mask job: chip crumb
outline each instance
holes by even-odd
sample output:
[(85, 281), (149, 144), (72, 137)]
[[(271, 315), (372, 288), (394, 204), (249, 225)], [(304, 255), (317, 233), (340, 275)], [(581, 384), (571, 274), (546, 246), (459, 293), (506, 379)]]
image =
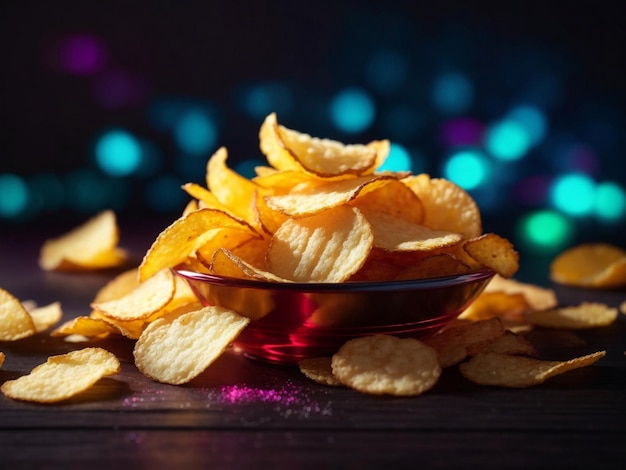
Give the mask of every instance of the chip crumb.
[(298, 365), (301, 372), (308, 378), (322, 385), (335, 386), (340, 386), (344, 385), (334, 376), (332, 369), (332, 357), (314, 357), (312, 358), (306, 358), (299, 361)]

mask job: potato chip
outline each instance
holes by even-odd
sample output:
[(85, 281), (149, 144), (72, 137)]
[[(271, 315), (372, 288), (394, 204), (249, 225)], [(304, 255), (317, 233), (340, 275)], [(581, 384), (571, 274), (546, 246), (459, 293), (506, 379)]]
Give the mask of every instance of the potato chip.
[(526, 312), (525, 316), (528, 321), (535, 325), (548, 328), (573, 329), (586, 329), (604, 327), (611, 325), (617, 319), (618, 313), (617, 308), (611, 308), (603, 303), (591, 302), (582, 302), (581, 304), (574, 306), (555, 307), (544, 310), (534, 310)]
[(115, 214), (112, 210), (106, 210), (91, 218), (79, 226), (57, 238), (49, 239), (45, 241), (40, 251), (39, 264), (43, 270), (58, 270), (97, 269), (119, 266), (127, 260), (127, 253), (118, 247), (119, 235)]
[(491, 269), (504, 278), (509, 278), (513, 276), (519, 268), (519, 253), (515, 251), (512, 244), (506, 239), (494, 233), (488, 233), (466, 241), (463, 245), (463, 249), (474, 259), (482, 265)]
[(136, 343), (134, 350), (135, 363), (141, 372), (147, 376), (160, 382), (172, 384), (182, 384), (188, 382), (199, 375), (216, 360), (245, 327), (249, 323), (249, 319), (229, 309), (212, 306), (195, 311), (178, 314), (172, 314), (159, 318), (146, 328)]
[(451, 181), (441, 178), (431, 178), (428, 174), (410, 175), (402, 181), (415, 192), (422, 202), (425, 214), (423, 224), (432, 229), (460, 233), (466, 238), (473, 238), (479, 236), (482, 232), (482, 223), (478, 206), (471, 196), (463, 189)]
[(322, 385), (335, 386), (342, 386), (343, 384), (333, 375), (332, 368), (332, 357), (315, 357), (303, 359), (298, 363), (299, 369), (306, 377)]
[(235, 254), (225, 249), (217, 249), (214, 253), (210, 263), (210, 269), (213, 274), (226, 277), (246, 279), (253, 279), (272, 282), (291, 282), (288, 280), (277, 276), (270, 272), (259, 269), (245, 261)]
[(60, 325), (51, 332), (51, 336), (56, 337), (75, 335), (80, 335), (88, 338), (105, 337), (113, 333), (119, 333), (119, 330), (109, 323), (102, 319), (83, 316), (79, 316), (67, 321)]
[(359, 177), (342, 180), (325, 182), (313, 181), (296, 186), (289, 194), (265, 197), (267, 205), (271, 209), (292, 217), (302, 217), (318, 213), (324, 210), (339, 206), (355, 200), (360, 195), (364, 195), (385, 185), (395, 179), (391, 176), (381, 176), (380, 175)]
[(453, 326), (447, 328), (429, 338), (423, 340), (425, 343), (437, 351), (440, 363), (443, 368), (447, 368), (464, 360), (469, 354), (470, 349), (476, 350), (477, 347), (490, 343), (502, 336), (506, 332), (502, 321), (498, 318), (490, 318), (490, 319)]
[(93, 303), (100, 303), (120, 298), (128, 294), (141, 285), (138, 278), (138, 268), (133, 268), (116, 275), (98, 290), (94, 298)]
[[(220, 210), (224, 212), (231, 213), (230, 209), (226, 205), (222, 204), (214, 194), (206, 188), (196, 183), (185, 183), (182, 187), (188, 194), (196, 199), (200, 204), (202, 208), (210, 208)], [(197, 210), (198, 207), (194, 208)]]
[(504, 332), (505, 333), (492, 341), (487, 343), (481, 342), (468, 346), (467, 351), (469, 356), (473, 356), (479, 353), (492, 352), (503, 354), (515, 355), (536, 356), (538, 353), (534, 345), (522, 335), (508, 330)]
[(467, 265), (451, 254), (444, 252), (428, 255), (413, 265), (403, 269), (395, 278), (397, 280), (423, 279), (450, 276), (463, 274), (471, 270)]
[(227, 148), (221, 147), (212, 155), (207, 164), (206, 180), (208, 189), (217, 199), (221, 203), (228, 208), (231, 213), (254, 226), (256, 219), (253, 203), (253, 197), (258, 188), (256, 184), (251, 180), (240, 175), (228, 167), (226, 163), (227, 157)]
[(1, 368), (4, 362), (5, 358), (5, 354), (1, 352), (0, 353), (0, 368)]
[(491, 352), (479, 353), (466, 363), (460, 364), (459, 368), (462, 374), (471, 381), (481, 385), (517, 388), (525, 388), (541, 384), (550, 378), (578, 368), (589, 366), (606, 355), (606, 351), (601, 351), (566, 361), (549, 361), (526, 357)]
[(620, 304), (619, 309), (622, 314), (626, 314), (626, 301), (625, 301)]
[(137, 320), (144, 319), (164, 308), (174, 296), (176, 287), (174, 276), (169, 269), (163, 269), (153, 276), (149, 278), (127, 294), (118, 298), (104, 302), (92, 303), (91, 307), (103, 313), (108, 317), (120, 320)]
[(286, 128), (278, 124), (275, 112), (266, 117), (259, 134), (261, 151), (265, 154), (270, 165), (279, 170), (303, 170), (319, 176), (328, 177), (347, 175), (360, 175), (367, 171), (373, 171), (375, 166), (387, 156), (379, 156), (379, 152), (383, 153), (386, 149), (384, 144), (364, 145), (348, 145), (329, 139), (321, 139)]
[(198, 248), (195, 255), (203, 264), (208, 265), (215, 251), (222, 248), (232, 251), (241, 246), (249, 242), (256, 241), (262, 242), (256, 247), (261, 247), (263, 251), (256, 254), (256, 262), (261, 256), (264, 264), (265, 252), (269, 244), (269, 238), (261, 238), (248, 232), (235, 229), (226, 228), (222, 229), (218, 229), (214, 235), (209, 241)]
[(253, 234), (257, 233), (249, 224), (222, 211), (207, 208), (192, 212), (178, 219), (168, 227), (160, 233), (146, 254), (139, 268), (139, 279), (143, 281), (165, 268), (172, 268), (183, 262), (212, 237), (218, 228), (235, 228)]
[(371, 335), (350, 340), (343, 344), (333, 356), (331, 362), (333, 375), (343, 384), (361, 392), (371, 394), (386, 394), (398, 396), (414, 396), (422, 394), (434, 386), (441, 374), (441, 369), (436, 351), (418, 340), (411, 338), (402, 339), (387, 335)]
[(507, 279), (497, 274), (496, 274), (485, 288), (485, 293), (498, 292), (502, 292), (508, 294), (521, 294), (525, 299), (530, 309), (545, 309), (553, 307), (557, 305), (558, 301), (555, 291), (551, 289), (532, 284), (521, 282), (512, 278)]
[(43, 332), (57, 323), (62, 319), (63, 313), (60, 302), (54, 302), (45, 306), (37, 307), (29, 311), (29, 313), (34, 323), (37, 332)]
[(458, 318), (474, 321), (485, 320), (496, 317), (515, 322), (523, 321), (523, 313), (531, 307), (526, 298), (522, 293), (508, 293), (500, 291), (487, 292), (483, 291), (466, 310), (461, 313)]
[(34, 321), (28, 312), (17, 298), (4, 289), (0, 288), (0, 341), (12, 341), (21, 339), (35, 334), (37, 331)]
[(612, 288), (626, 285), (626, 251), (619, 247), (605, 243), (585, 243), (573, 247), (563, 252), (554, 259), (550, 266), (550, 279), (557, 283), (590, 288)]
[(349, 203), (358, 208), (367, 218), (371, 213), (378, 214), (383, 213), (390, 216), (401, 219), (414, 224), (423, 224), (424, 218), (424, 209), (421, 201), (417, 195), (408, 187), (399, 180), (392, 179), (385, 184), (373, 190), (359, 195), (360, 196)]
[(67, 354), (49, 357), (46, 363), (41, 364), (33, 369), (29, 374), (14, 380), (7, 381), (2, 385), (1, 390), (4, 395), (12, 399), (42, 403), (53, 403), (65, 400), (75, 396), (90, 388), (103, 377), (117, 374), (120, 370), (120, 364), (115, 355), (102, 348), (84, 348)]
[(298, 219), (291, 219), (284, 223), (272, 238), (267, 255), (268, 270), (280, 277), (298, 282), (344, 282), (363, 266), (374, 244), (374, 237), (368, 222), (358, 209), (347, 206), (338, 206), (315, 215)]

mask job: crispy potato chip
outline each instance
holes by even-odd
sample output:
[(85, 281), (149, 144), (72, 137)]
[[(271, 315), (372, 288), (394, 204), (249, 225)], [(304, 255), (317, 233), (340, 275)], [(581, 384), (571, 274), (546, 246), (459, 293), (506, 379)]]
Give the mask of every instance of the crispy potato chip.
[(357, 338), (348, 341), (332, 356), (332, 373), (343, 384), (361, 392), (371, 394), (386, 394), (398, 396), (418, 396), (433, 387), (440, 377), (441, 369), (436, 351), (422, 342), (412, 338), (401, 339), (393, 336), (385, 335), (374, 335)]
[(464, 250), (474, 259), (482, 265), (491, 269), (504, 278), (509, 278), (513, 276), (519, 268), (519, 253), (515, 251), (512, 244), (506, 239), (494, 233), (488, 233), (466, 241), (463, 245)]
[(441, 178), (431, 178), (428, 174), (410, 175), (402, 180), (405, 184), (415, 192), (422, 202), (425, 214), (423, 224), (433, 229), (459, 233), (463, 234), (467, 238), (478, 237), (482, 232), (482, 223), (479, 208), (471, 196), (463, 189), (451, 181)]
[(626, 301), (625, 301), (620, 304), (619, 309), (622, 314), (626, 314)]
[(554, 259), (550, 266), (550, 279), (556, 283), (593, 288), (612, 288), (626, 285), (626, 251), (619, 247), (605, 243), (585, 243), (573, 247), (563, 252)]
[(319, 213), (324, 210), (339, 206), (355, 200), (359, 196), (379, 188), (394, 180), (392, 176), (371, 175), (343, 180), (323, 182), (313, 181), (296, 186), (289, 194), (265, 197), (267, 205), (271, 209), (292, 217), (302, 217)]
[(499, 317), (511, 321), (518, 322), (523, 320), (523, 313), (529, 309), (530, 305), (525, 296), (521, 293), (507, 293), (499, 291), (487, 292), (483, 291), (474, 301), (470, 306), (459, 315), (458, 319), (465, 319), (474, 321), (485, 320), (495, 317)]
[(35, 334), (37, 331), (35, 324), (31, 316), (18, 299), (6, 290), (0, 288), (0, 341), (12, 341), (24, 338)]
[(262, 241), (263, 244), (256, 245), (264, 247), (264, 251), (257, 255), (257, 259), (262, 256), (264, 265), (265, 252), (269, 244), (269, 239), (259, 237), (250, 233), (236, 229), (225, 228), (223, 229), (218, 229), (213, 237), (209, 241), (198, 248), (195, 255), (204, 265), (208, 264), (216, 250), (222, 248), (232, 251), (238, 247), (254, 240)]
[(528, 304), (529, 308), (538, 310), (550, 308), (556, 306), (558, 301), (555, 291), (552, 289), (518, 281), (514, 279), (506, 279), (501, 276), (496, 274), (485, 288), (485, 293), (496, 292), (501, 292), (509, 294), (522, 294)]
[(423, 279), (450, 276), (463, 274), (471, 270), (467, 265), (451, 254), (444, 252), (428, 255), (413, 265), (403, 269), (395, 278), (397, 280)]
[(80, 335), (88, 338), (101, 337), (105, 337), (113, 333), (119, 333), (119, 330), (109, 323), (102, 319), (83, 316), (80, 316), (67, 321), (60, 325), (51, 332), (51, 336), (56, 337), (75, 335)]
[(532, 343), (526, 339), (523, 335), (507, 330), (504, 334), (492, 341), (487, 343), (478, 343), (468, 346), (467, 350), (469, 356), (473, 356), (479, 353), (492, 352), (503, 354), (516, 355), (537, 356), (538, 352)]
[(283, 224), (271, 240), (267, 255), (268, 270), (280, 277), (299, 282), (344, 282), (364, 265), (374, 243), (374, 237), (368, 222), (358, 209), (347, 206), (338, 206), (315, 215), (299, 219), (291, 219)]
[(491, 352), (479, 353), (469, 361), (459, 365), (461, 373), (472, 382), (482, 385), (518, 388), (524, 388), (541, 384), (550, 378), (574, 369), (589, 366), (606, 355), (606, 351), (600, 351), (595, 353), (565, 361), (548, 361), (532, 358)]
[(214, 253), (210, 263), (210, 269), (212, 273), (220, 276), (247, 279), (253, 279), (274, 282), (292, 282), (288, 280), (275, 275), (273, 273), (257, 268), (230, 251), (225, 249), (217, 249)]
[(407, 222), (420, 225), (424, 223), (424, 209), (421, 201), (417, 195), (407, 186), (399, 180), (392, 179), (385, 184), (354, 199), (350, 204), (358, 208), (364, 213), (367, 218), (371, 214), (378, 214), (383, 213), (406, 221)]
[(137, 288), (140, 284), (138, 277), (138, 268), (133, 268), (116, 275), (102, 287), (97, 292), (94, 298), (93, 303), (100, 303), (120, 298), (128, 294)]
[(485, 345), (499, 338), (506, 332), (502, 321), (498, 318), (490, 318), (490, 319), (453, 326), (447, 328), (431, 337), (424, 340), (425, 343), (437, 351), (440, 363), (443, 368), (447, 368), (464, 360), (469, 354), (468, 350), (473, 348), (474, 351), (480, 345)]
[(463, 238), (461, 234), (442, 231), (436, 231), (425, 226), (412, 223), (405, 220), (385, 213), (375, 212), (371, 212), (366, 215), (367, 219), (371, 226), (374, 237), (374, 243), (377, 248), (392, 252), (423, 251), (430, 252), (438, 249), (455, 245), (461, 242)]
[(525, 318), (534, 325), (550, 328), (571, 329), (586, 329), (604, 327), (611, 325), (617, 319), (618, 313), (617, 308), (611, 308), (603, 303), (589, 302), (583, 302), (577, 306), (555, 307), (544, 310), (534, 310), (526, 312)]
[(40, 251), (39, 264), (43, 270), (64, 270), (87, 269), (98, 269), (119, 266), (127, 260), (127, 253), (117, 246), (119, 239), (119, 232), (114, 211), (106, 210), (91, 218), (79, 226), (57, 238), (49, 239), (45, 241)]
[(92, 386), (103, 377), (117, 374), (120, 370), (120, 364), (115, 355), (106, 350), (99, 348), (84, 348), (67, 354), (49, 357), (47, 362), (35, 367), (29, 374), (14, 380), (7, 381), (2, 385), (1, 390), (4, 395), (12, 399), (42, 403), (54, 403), (68, 399), (83, 392)]
[(148, 326), (137, 341), (134, 350), (135, 363), (142, 373), (160, 382), (172, 384), (182, 384), (188, 382), (200, 374), (218, 358), (249, 322), (249, 319), (229, 309), (213, 306), (181, 314), (171, 314), (158, 319)]
[(279, 170), (303, 170), (319, 176), (328, 177), (344, 175), (360, 175), (367, 171), (373, 171), (375, 167), (383, 158), (378, 155), (385, 151), (385, 146), (380, 144), (370, 145), (348, 145), (328, 139), (321, 139), (286, 128), (278, 124), (275, 112), (266, 117), (259, 134), (261, 151), (265, 154), (270, 165)]
[[(96, 310), (92, 311), (88, 318), (97, 320), (101, 320), (113, 328), (115, 333), (134, 340), (138, 339), (145, 328), (151, 321), (163, 315), (166, 312), (162, 309), (145, 319), (131, 320), (122, 320), (110, 317)], [(93, 325), (97, 328), (99, 326)]]
[(145, 319), (162, 309), (171, 301), (174, 296), (176, 287), (174, 276), (169, 269), (163, 269), (142, 283), (136, 288), (124, 296), (103, 302), (93, 303), (90, 306), (109, 317), (120, 320), (136, 320)]
[[(203, 208), (210, 208), (223, 211), (232, 215), (230, 209), (219, 201), (217, 197), (209, 190), (196, 183), (186, 183), (181, 188), (198, 201)], [(198, 207), (194, 208), (197, 210)]]
[(56, 324), (62, 319), (63, 313), (60, 302), (55, 302), (41, 307), (37, 307), (29, 311), (29, 313), (34, 323), (37, 332), (42, 332)]
[(5, 354), (1, 352), (0, 353), (0, 366), (1, 368), (3, 364), (5, 359)]
[(315, 357), (313, 358), (309, 358), (303, 359), (298, 363), (299, 369), (306, 377), (322, 385), (335, 386), (342, 386), (343, 384), (333, 375), (332, 368), (332, 357)]
[(146, 254), (139, 268), (139, 279), (143, 281), (165, 268), (171, 268), (183, 262), (212, 237), (218, 228), (234, 228), (253, 234), (257, 233), (249, 224), (222, 211), (207, 208), (192, 212), (180, 218), (160, 233)]

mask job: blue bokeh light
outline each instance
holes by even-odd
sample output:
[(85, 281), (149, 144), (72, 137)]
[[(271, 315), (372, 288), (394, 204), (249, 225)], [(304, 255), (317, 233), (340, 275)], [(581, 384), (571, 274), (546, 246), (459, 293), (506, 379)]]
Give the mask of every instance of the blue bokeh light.
[(444, 165), (444, 176), (448, 179), (454, 182), (466, 190), (474, 189), (483, 184), (488, 177), (490, 172), (490, 168), (488, 160), (484, 154), (480, 151), (475, 149), (465, 149), (454, 153), (448, 158)]
[(370, 58), (366, 67), (366, 77), (371, 86), (377, 90), (384, 93), (391, 93), (400, 89), (406, 81), (408, 66), (407, 61), (405, 56), (398, 52), (393, 50), (385, 50), (374, 53)]
[(376, 111), (374, 102), (370, 96), (365, 91), (358, 88), (347, 88), (336, 94), (331, 103), (330, 108), (330, 118), (334, 125), (340, 130), (346, 133), (353, 134), (365, 131), (372, 125), (376, 115)]
[(142, 155), (141, 146), (138, 140), (131, 134), (125, 130), (118, 129), (104, 132), (97, 140), (95, 146), (95, 155), (96, 161), (100, 169), (105, 173), (112, 176), (126, 176), (131, 174), (140, 166)]
[(522, 126), (526, 131), (531, 145), (535, 145), (541, 142), (545, 136), (547, 131), (547, 120), (545, 114), (537, 107), (530, 105), (519, 105), (510, 111), (507, 117)]
[(148, 206), (157, 212), (164, 213), (173, 212), (182, 209), (188, 200), (187, 194), (181, 188), (182, 183), (177, 177), (170, 175), (162, 175), (150, 181), (149, 181), (145, 188), (145, 199)]
[(517, 160), (523, 158), (526, 154), (530, 147), (531, 141), (530, 135), (524, 127), (516, 121), (512, 120), (502, 120), (490, 126), (487, 130), (485, 140), (485, 146), (488, 152), (495, 158), (507, 161)]
[(255, 120), (261, 120), (274, 111), (280, 116), (288, 116), (292, 111), (294, 99), (291, 89), (285, 84), (278, 82), (269, 81), (242, 85), (235, 88), (234, 100), (243, 112)]
[(411, 171), (413, 167), (411, 155), (405, 147), (397, 143), (390, 143), (390, 150), (386, 160), (383, 163), (378, 169), (378, 171)]
[(218, 135), (217, 127), (210, 114), (201, 108), (190, 108), (183, 114), (175, 125), (174, 131), (175, 135), (175, 140), (179, 148), (185, 153), (196, 156), (205, 155), (213, 150), (217, 143)]
[(435, 108), (442, 113), (454, 115), (466, 112), (472, 105), (474, 98), (474, 88), (472, 83), (466, 75), (459, 73), (447, 73), (438, 77), (435, 81), (432, 92), (432, 98)]
[(552, 183), (550, 190), (550, 199), (552, 206), (556, 209), (573, 216), (584, 216), (589, 215), (594, 211), (595, 191), (595, 183), (591, 177), (586, 174), (580, 173), (571, 173), (558, 176)]
[(9, 219), (19, 216), (26, 208), (29, 198), (29, 189), (24, 179), (18, 175), (10, 173), (0, 174), (0, 217)]
[(597, 184), (595, 189), (594, 212), (598, 219), (608, 222), (615, 222), (623, 219), (626, 214), (626, 194), (623, 188), (615, 182), (603, 182)]

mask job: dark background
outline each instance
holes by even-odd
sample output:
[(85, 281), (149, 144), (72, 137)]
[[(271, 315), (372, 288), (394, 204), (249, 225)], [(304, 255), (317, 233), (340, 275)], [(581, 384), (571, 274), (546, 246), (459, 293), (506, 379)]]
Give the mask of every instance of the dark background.
[[(437, 135), (438, 127), (447, 117), (433, 109), (427, 89), (437, 75), (448, 70), (461, 70), (474, 81), (474, 102), (465, 114), (488, 123), (514, 102), (526, 99), (534, 86), (550, 124), (544, 146), (525, 163), (511, 168), (507, 182), (493, 182), (498, 202), (484, 207), (485, 230), (496, 231), (516, 241), (516, 225), (528, 210), (541, 208), (520, 206), (513, 195), (516, 179), (548, 166), (556, 156), (561, 137), (580, 142), (594, 150), (593, 177), (626, 185), (624, 154), (624, 108), (626, 96), (626, 31), (621, 1), (534, 2), (444, 1), (165, 1), (114, 1), (98, 2), (62, 0), (53, 2), (5, 1), (0, 8), (0, 113), (0, 173), (18, 175), (28, 181), (34, 174), (53, 173), (64, 179), (78, 168), (97, 173), (93, 160), (93, 142), (106, 128), (123, 128), (149, 143), (162, 162), (152, 174), (108, 180), (107, 188), (124, 196), (100, 200), (100, 206), (113, 206), (122, 220), (152, 220), (159, 224), (173, 219), (183, 205), (183, 197), (174, 194), (159, 208), (146, 202), (145, 189), (153, 178), (172, 174), (181, 181), (203, 181), (203, 165), (210, 152), (185, 169), (179, 164), (185, 160), (168, 132), (151, 120), (150, 109), (161, 100), (206, 104), (214, 115), (219, 131), (215, 145), (228, 147), (231, 165), (250, 158), (260, 158), (257, 135), (262, 119), (243, 107), (240, 98), (256, 84), (278, 84), (280, 90), (289, 90), (289, 101), (266, 104), (287, 127), (352, 143), (395, 136), (378, 115), (365, 131), (348, 135), (329, 124), (326, 105), (337, 90), (356, 86), (370, 91), (380, 111), (394, 103), (410, 102), (419, 112), (419, 126), (396, 140), (421, 154), (421, 169), (439, 177), (440, 163), (447, 154)], [(98, 73), (77, 76), (61, 69), (54, 49), (65, 36), (88, 33), (106, 46), (106, 62)], [(99, 204), (82, 205), (69, 201), (11, 218), (0, 218), (0, 228), (4, 233), (58, 226), (60, 230), (100, 209)], [(394, 51), (405, 59), (404, 82), (392, 91), (374, 90), (367, 77), (367, 59), (378, 51)], [(100, 75), (116, 70), (133, 79), (134, 91), (126, 100), (105, 106), (94, 97)], [(573, 221), (576, 232), (569, 243), (600, 239), (622, 244), (623, 218), (606, 225), (585, 217)], [(553, 92), (536, 90), (557, 83)], [(535, 77), (553, 78), (544, 83)]]

